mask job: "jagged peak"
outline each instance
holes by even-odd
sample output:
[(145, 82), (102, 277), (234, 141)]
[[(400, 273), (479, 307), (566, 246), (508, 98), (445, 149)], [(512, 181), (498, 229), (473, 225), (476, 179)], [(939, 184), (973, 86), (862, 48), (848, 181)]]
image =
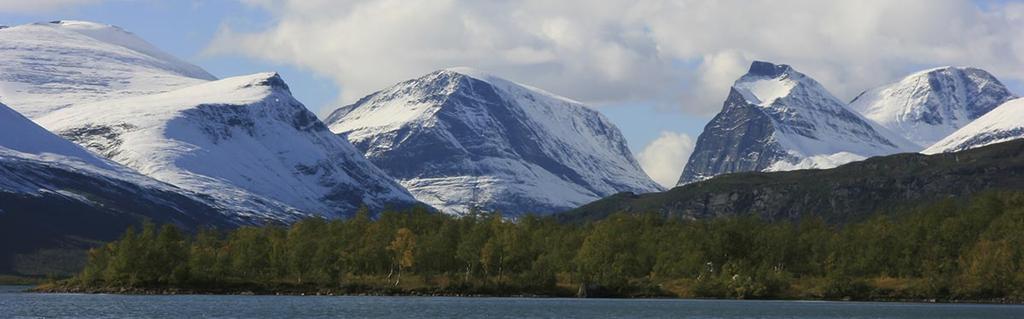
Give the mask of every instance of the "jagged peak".
[(784, 64), (775, 64), (771, 62), (761, 61), (753, 61), (747, 73), (748, 75), (768, 77), (774, 78), (794, 71), (791, 66)]
[(749, 103), (766, 107), (770, 106), (777, 100), (794, 94), (806, 96), (810, 96), (815, 99), (835, 100), (834, 104), (839, 105), (844, 104), (837, 99), (825, 88), (813, 78), (798, 71), (789, 65), (760, 61), (754, 61), (748, 72), (735, 81), (733, 86)]
[(273, 91), (280, 91), (283, 93), (291, 94), (289, 86), (277, 72), (262, 72), (246, 75), (241, 75), (204, 83), (183, 89), (191, 91), (202, 91), (198, 88), (207, 88), (212, 90), (223, 91), (234, 89), (244, 89), (265, 87)]
[(258, 86), (266, 86), (275, 89), (279, 89), (289, 93), (290, 95), (290, 88), (280, 75), (278, 72), (263, 72), (250, 75), (237, 77), (239, 81), (247, 80), (249, 84), (243, 85), (243, 87)]
[(42, 121), (57, 121), (61, 119), (88, 116), (81, 113), (93, 113), (100, 109), (112, 112), (149, 112), (154, 115), (163, 112), (175, 112), (205, 106), (232, 105), (246, 105), (270, 99), (281, 102), (273, 105), (296, 105), (296, 103), (285, 103), (294, 100), (289, 91), (283, 79), (276, 72), (266, 72), (233, 77), (207, 82), (166, 92), (79, 104), (53, 112), (43, 117)]

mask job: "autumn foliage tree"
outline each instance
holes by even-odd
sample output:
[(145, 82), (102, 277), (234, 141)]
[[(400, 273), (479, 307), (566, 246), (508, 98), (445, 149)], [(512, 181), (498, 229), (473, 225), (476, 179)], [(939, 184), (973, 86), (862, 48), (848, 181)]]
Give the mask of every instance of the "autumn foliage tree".
[(397, 276), (395, 281), (394, 286), (398, 286), (400, 283), (401, 277), (403, 270), (410, 268), (414, 266), (415, 258), (414, 252), (416, 245), (416, 236), (409, 228), (399, 228), (396, 233), (394, 239), (388, 246), (388, 250), (392, 252), (394, 257), (394, 263), (398, 268)]

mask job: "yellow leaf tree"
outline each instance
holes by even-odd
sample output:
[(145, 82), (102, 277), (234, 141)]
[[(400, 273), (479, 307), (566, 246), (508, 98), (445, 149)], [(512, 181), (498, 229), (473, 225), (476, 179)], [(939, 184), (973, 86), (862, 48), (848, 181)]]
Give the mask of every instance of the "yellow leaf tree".
[(415, 261), (414, 254), (416, 243), (415, 235), (409, 228), (401, 228), (397, 230), (394, 240), (388, 245), (388, 250), (392, 251), (395, 261), (398, 266), (398, 276), (393, 286), (398, 286), (400, 283), (401, 276), (403, 269), (413, 267)]

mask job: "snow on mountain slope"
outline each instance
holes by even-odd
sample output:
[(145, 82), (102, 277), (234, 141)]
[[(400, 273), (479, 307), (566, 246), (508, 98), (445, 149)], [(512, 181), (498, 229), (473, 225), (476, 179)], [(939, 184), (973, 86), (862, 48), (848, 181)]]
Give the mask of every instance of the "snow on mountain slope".
[(1018, 98), (1006, 102), (1002, 104), (926, 149), (921, 153), (930, 154), (960, 151), (973, 148), (1021, 138), (1024, 138), (1024, 98)]
[(942, 67), (915, 73), (897, 82), (866, 91), (852, 101), (849, 107), (855, 111), (924, 148), (937, 142), (967, 124), (983, 115), (1014, 96), (1000, 81), (986, 71), (975, 68)]
[(245, 212), (246, 217), (291, 220), (299, 213), (335, 217), (347, 216), (364, 204), (374, 209), (412, 205), (415, 199), (388, 176), (364, 159), (352, 145), (328, 131), (327, 127), (293, 97), (284, 81), (275, 73), (262, 73), (214, 81), (169, 92), (71, 106), (37, 119), (41, 125), (104, 156), (166, 183), (213, 197), (220, 204)]
[(501, 211), (512, 216), (523, 213), (550, 213), (571, 208), (615, 193), (627, 191), (638, 193), (656, 191), (662, 189), (641, 170), (617, 128), (599, 113), (577, 102), (467, 68), (452, 68), (431, 73), (420, 78), (403, 82), (363, 98), (354, 104), (337, 109), (325, 121), (333, 131), (345, 137), (364, 153), (368, 159), (397, 179), (418, 199), (448, 213), (461, 214), (476, 208)]
[(10, 151), (24, 154), (26, 156), (50, 157), (54, 158), (59, 157), (80, 162), (100, 168), (110, 169), (114, 168), (108, 160), (100, 158), (79, 146), (51, 133), (15, 111), (4, 105), (0, 104), (0, 146)]
[[(5, 200), (0, 201), (0, 212), (11, 214), (16, 213), (30, 214), (36, 210), (40, 214), (49, 209), (64, 210), (73, 205), (79, 209), (118, 215), (127, 218), (141, 214), (163, 221), (191, 221), (191, 225), (206, 223), (213, 225), (223, 225), (229, 220), (216, 213), (216, 209), (199, 196), (144, 176), (130, 169), (100, 157), (69, 141), (60, 138), (4, 105), (0, 103), (0, 194)], [(56, 207), (53, 201), (64, 202)], [(29, 212), (25, 207), (35, 207)], [(125, 200), (124, 195), (133, 197)]]
[(0, 79), (0, 95), (4, 103), (30, 118), (36, 118), (69, 105), (135, 95), (158, 93), (201, 83), (216, 78), (197, 66), (189, 64), (159, 50), (138, 37), (115, 26), (83, 21), (56, 21), (0, 28)]
[(680, 185), (707, 179), (720, 174), (748, 171), (787, 170), (807, 168), (827, 168), (872, 156), (917, 150), (918, 146), (851, 111), (816, 81), (788, 66), (756, 61), (747, 73), (735, 82), (721, 112), (705, 127), (679, 181)]

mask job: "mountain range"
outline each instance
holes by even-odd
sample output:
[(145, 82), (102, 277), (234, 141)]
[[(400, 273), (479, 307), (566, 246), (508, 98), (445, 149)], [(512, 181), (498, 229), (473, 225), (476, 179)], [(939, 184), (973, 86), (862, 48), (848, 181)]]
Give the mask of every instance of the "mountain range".
[(122, 28), (93, 22), (65, 20), (0, 28), (0, 153), (0, 272), (11, 270), (14, 259), (41, 249), (79, 249), (113, 239), (119, 232), (144, 220), (175, 224), (187, 229), (290, 222), (307, 217), (346, 218), (365, 207), (373, 212), (425, 204), (450, 215), (495, 210), (509, 217), (566, 212), (564, 220), (590, 220), (618, 211), (653, 211), (689, 219), (755, 213), (773, 219), (793, 219), (814, 210), (839, 223), (902, 200), (915, 201), (1017, 187), (1021, 142), (1010, 141), (1024, 136), (1024, 103), (991, 74), (978, 68), (945, 67), (926, 70), (866, 91), (848, 104), (838, 99), (816, 80), (788, 65), (757, 61), (732, 85), (721, 110), (704, 128), (675, 188), (667, 191), (644, 173), (618, 128), (598, 111), (580, 102), (471, 68), (446, 68), (390, 86), (333, 111), (322, 121), (294, 97), (281, 75), (271, 72), (218, 79), (201, 68), (171, 56)]
[[(695, 148), (680, 177), (678, 186), (704, 180), (723, 174), (753, 171), (781, 171), (812, 168), (828, 168), (874, 156), (921, 151), (927, 149), (931, 152), (941, 151), (931, 146), (947, 136), (956, 135), (967, 138), (980, 134), (971, 130), (957, 131), (1016, 97), (1002, 83), (989, 73), (975, 68), (942, 67), (915, 73), (899, 81), (863, 92), (849, 104), (843, 103), (815, 80), (787, 65), (755, 61), (747, 72), (734, 83), (720, 113), (712, 119), (698, 138)], [(1002, 117), (986, 121), (1016, 125), (1018, 117)], [(1024, 136), (1011, 130), (1002, 130), (1000, 136)]]
[(734, 83), (720, 113), (708, 123), (700, 137), (679, 181), (679, 185), (700, 181), (725, 173), (831, 167), (839, 164), (872, 156), (911, 151), (917, 147), (912, 143), (862, 117), (848, 108), (816, 81), (789, 66), (756, 61), (751, 66), (748, 72)]

